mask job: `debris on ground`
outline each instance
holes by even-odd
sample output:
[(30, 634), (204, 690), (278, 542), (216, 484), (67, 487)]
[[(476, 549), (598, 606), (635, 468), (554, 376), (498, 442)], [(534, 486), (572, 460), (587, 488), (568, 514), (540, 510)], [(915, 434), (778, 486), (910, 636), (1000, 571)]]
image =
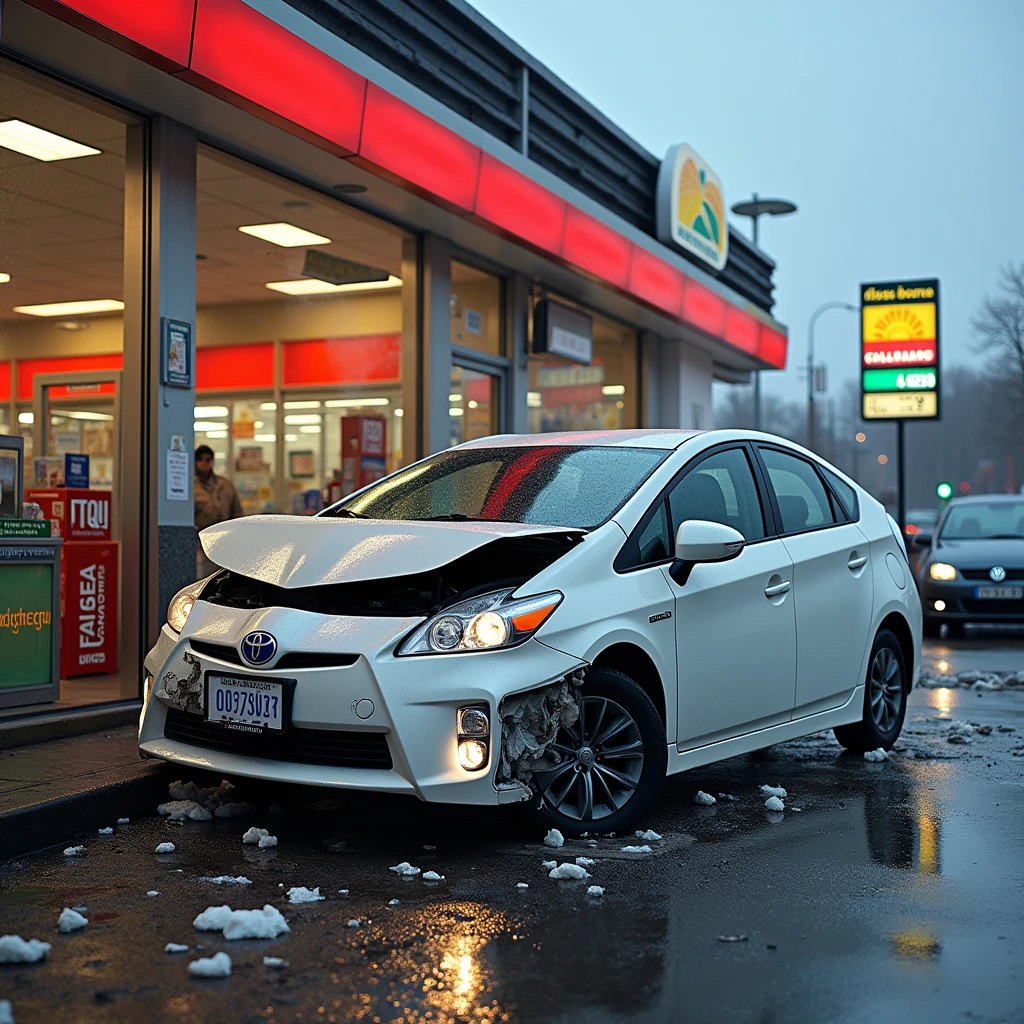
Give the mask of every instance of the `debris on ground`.
[(717, 799), (722, 800), (729, 802), (738, 802), (739, 798), (734, 795), (726, 793), (717, 793)]
[(596, 862), (595, 860), (584, 856), (578, 856), (575, 860), (576, 864), (581, 867), (586, 868), (593, 866)]
[[(349, 889), (345, 888), (344, 889), (340, 889), (339, 888), (338, 893), (342, 895), (348, 895), (349, 893)], [(441, 876), (442, 878), (445, 876)]]
[(516, 887), (519, 889), (525, 889), (529, 888), (529, 887), (528, 883), (522, 882), (518, 882)]
[(84, 845), (76, 845), (64, 849), (63, 854), (69, 857), (76, 856), (80, 856), (84, 854), (86, 849)]
[(197, 977), (217, 978), (230, 976), (232, 967), (231, 959), (227, 953), (221, 951), (208, 958), (200, 958), (190, 963), (188, 969), (190, 974)]
[(103, 835), (112, 835), (114, 830), (112, 826), (98, 829), (98, 834)]
[(891, 759), (889, 754), (884, 748), (880, 747), (873, 750), (863, 752), (863, 760), (870, 762), (883, 762)]
[(168, 817), (171, 821), (179, 821), (190, 820), (201, 821), (212, 820), (213, 814), (197, 802), (188, 800), (170, 801), (158, 805), (157, 810), (158, 814)]
[(712, 806), (716, 804), (716, 798), (708, 793), (699, 790), (694, 797), (694, 803), (703, 806)]
[(288, 901), (293, 904), (300, 904), (320, 901), (325, 899), (326, 897), (320, 893), (319, 887), (312, 889), (305, 887), (293, 887), (288, 889), (287, 894)]
[(235, 885), (247, 885), (252, 884), (252, 880), (244, 876), (234, 876), (223, 875), (219, 876), (201, 876), (197, 881), (216, 884)]
[(258, 842), (258, 848), (263, 849), (272, 848), (278, 846), (278, 837), (271, 835), (265, 835), (260, 838)]
[(781, 799), (785, 799), (787, 796), (787, 792), (784, 788), (775, 786), (763, 785), (760, 788), (761, 794), (766, 797), (775, 797)]
[(388, 905), (391, 906), (395, 906), (399, 905), (400, 901), (396, 898), (393, 899), (389, 901), (388, 900)]
[(554, 879), (583, 879), (591, 877), (584, 867), (574, 863), (566, 862), (552, 869), (549, 873), (548, 877)]
[(289, 962), (283, 958), (267, 956), (263, 958), (263, 965), (268, 968), (277, 969), (283, 969), (289, 967)]
[(781, 812), (785, 810), (785, 806), (782, 800), (776, 796), (770, 796), (765, 802), (765, 807), (768, 811)]
[(972, 736), (974, 732), (974, 727), (969, 723), (964, 721), (955, 720), (948, 722), (948, 732), (952, 734), (960, 734), (966, 737)]
[(250, 827), (244, 834), (242, 838), (243, 844), (258, 845), (261, 839), (270, 835), (269, 830), (255, 827)]
[(974, 731), (980, 735), (985, 736), (991, 735), (993, 731), (992, 725), (988, 724), (982, 725), (973, 725)]
[(720, 935), (716, 937), (718, 942), (727, 943), (745, 942), (749, 941), (749, 937), (745, 935)]
[(541, 862), (542, 869), (546, 870), (550, 870), (557, 866), (557, 861), (553, 860), (547, 860)]
[(191, 948), (186, 944), (170, 943), (165, 944), (165, 953), (170, 954), (176, 954), (186, 952)]
[(155, 849), (155, 854), (166, 854), (174, 852), (176, 848), (175, 844), (172, 842), (164, 842), (157, 845)]
[(9, 1000), (4, 999), (0, 999), (0, 1024), (16, 1024), (13, 1015), (12, 1005)]
[(121, 825), (130, 823), (130, 819), (126, 817), (118, 818), (116, 824)]
[(422, 878), (425, 882), (438, 882), (444, 880), (445, 876), (433, 871), (429, 870), (423, 873)]
[(361, 922), (357, 919), (352, 918), (348, 922), (348, 927), (353, 928), (358, 928), (361, 926)]
[(588, 886), (587, 895), (591, 897), (603, 897), (605, 893), (605, 888), (596, 885)]
[(650, 846), (645, 844), (646, 845), (631, 845), (622, 847), (621, 852), (629, 854), (637, 854), (641, 855), (652, 854), (653, 850)]
[(222, 931), (226, 924), (232, 912), (232, 908), (226, 905), (208, 907), (194, 919), (193, 926), (197, 931)]
[(88, 924), (88, 920), (81, 914), (65, 906), (60, 915), (58, 921), (58, 930), (64, 933), (68, 933), (83, 928)]
[(952, 732), (947, 735), (947, 741), (952, 744), (966, 745), (970, 743), (971, 741), (970, 737), (962, 733), (956, 732)]
[(161, 895), (161, 892), (156, 890), (150, 890), (145, 894), (149, 897), (155, 897)]
[(235, 802), (231, 798), (235, 788), (229, 781), (223, 779), (218, 786), (203, 788), (194, 783), (177, 780), (169, 785), (168, 790), (171, 800), (158, 805), (157, 812), (174, 820), (210, 820), (214, 817), (233, 817), (252, 813), (257, 809), (250, 804), (242, 802)]
[(972, 670), (954, 674), (921, 673), (918, 685), (923, 688), (962, 688), (980, 690), (998, 690), (1024, 687), (1024, 671), (1014, 672), (992, 672)]
[(561, 848), (564, 844), (564, 836), (559, 830), (552, 828), (546, 835), (543, 840), (544, 845), (553, 848)]
[(638, 830), (634, 832), (634, 837), (650, 842), (653, 841), (661, 841), (663, 836), (652, 830)]
[(290, 930), (283, 916), (277, 908), (269, 904), (265, 904), (262, 910), (234, 910), (229, 915), (223, 929), (223, 935), (226, 940), (248, 939), (272, 939)]
[(421, 873), (421, 869), (412, 865), (410, 862), (405, 861), (393, 866), (389, 867), (389, 870), (404, 878), (409, 878), (417, 876)]
[(19, 936), (11, 934), (0, 936), (0, 963), (27, 963), (38, 962), (46, 957), (51, 948), (51, 944), (37, 939), (24, 940)]

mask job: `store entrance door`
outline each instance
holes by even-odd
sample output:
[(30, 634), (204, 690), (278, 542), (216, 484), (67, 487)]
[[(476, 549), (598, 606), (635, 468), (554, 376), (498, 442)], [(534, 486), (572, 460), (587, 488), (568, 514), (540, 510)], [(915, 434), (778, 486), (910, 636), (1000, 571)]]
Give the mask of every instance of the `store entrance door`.
[(26, 500), (37, 501), (63, 542), (60, 647), (61, 701), (88, 703), (121, 698), (119, 676), (121, 624), (120, 603), (121, 580), (120, 535), (121, 371), (105, 370), (35, 376), (33, 404), (34, 455), (31, 466), (26, 466)]

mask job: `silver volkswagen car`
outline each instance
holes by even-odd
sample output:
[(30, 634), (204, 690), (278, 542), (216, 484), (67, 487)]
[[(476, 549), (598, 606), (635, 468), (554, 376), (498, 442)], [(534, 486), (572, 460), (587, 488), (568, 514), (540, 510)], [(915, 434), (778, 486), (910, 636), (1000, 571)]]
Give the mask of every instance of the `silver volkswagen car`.
[(138, 742), (142, 755), (252, 779), (405, 794), (424, 800), (483, 805), (531, 801), (547, 822), (567, 832), (628, 830), (641, 821), (668, 775), (828, 728), (851, 750), (889, 748), (898, 737), (920, 659), (921, 609), (898, 529), (878, 502), (817, 456), (775, 436), (739, 431), (631, 431), (488, 437), (424, 459), (344, 499), (316, 517), (256, 516), (211, 527), (201, 534), (204, 549), (219, 571), (175, 596), (158, 642), (146, 659), (145, 704)]

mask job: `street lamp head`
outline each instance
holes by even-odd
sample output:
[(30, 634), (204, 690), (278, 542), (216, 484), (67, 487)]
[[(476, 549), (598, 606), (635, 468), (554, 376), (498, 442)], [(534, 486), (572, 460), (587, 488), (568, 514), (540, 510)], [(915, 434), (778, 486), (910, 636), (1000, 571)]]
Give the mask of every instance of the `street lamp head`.
[(785, 199), (759, 198), (755, 193), (752, 199), (734, 204), (731, 208), (732, 212), (738, 215), (756, 218), (763, 215), (770, 215), (774, 216), (790, 214), (797, 211), (797, 205)]

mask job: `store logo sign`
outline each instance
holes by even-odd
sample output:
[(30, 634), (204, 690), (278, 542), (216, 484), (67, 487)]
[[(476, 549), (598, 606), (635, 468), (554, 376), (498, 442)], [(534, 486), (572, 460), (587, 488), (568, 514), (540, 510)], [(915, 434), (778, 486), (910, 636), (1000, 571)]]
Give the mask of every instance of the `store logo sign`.
[(670, 148), (659, 170), (657, 198), (657, 232), (660, 240), (698, 258), (716, 271), (724, 269), (728, 258), (728, 229), (723, 186), (720, 178), (691, 146), (680, 144)]
[(109, 529), (110, 521), (110, 504), (109, 499), (87, 499), (73, 498), (70, 503), (71, 507), (71, 530), (94, 530), (105, 531)]

